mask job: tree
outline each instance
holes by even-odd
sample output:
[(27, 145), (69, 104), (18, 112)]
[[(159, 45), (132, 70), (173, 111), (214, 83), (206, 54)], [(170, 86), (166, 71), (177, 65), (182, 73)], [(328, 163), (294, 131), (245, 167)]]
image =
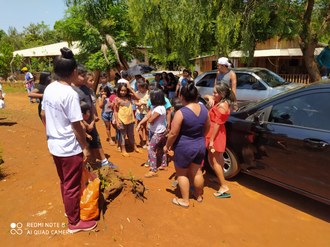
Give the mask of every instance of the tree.
[(234, 0), (224, 0), (219, 3), (220, 12), (217, 18), (217, 39), (219, 47), (226, 53), (230, 51), (235, 47), (243, 50), (246, 56), (246, 62), (249, 64), (252, 60), (256, 43), (277, 36), (288, 39), (299, 38), (300, 42), (300, 46), (308, 73), (312, 81), (320, 80), (320, 75), (314, 57), (314, 52), (319, 40), (329, 36), (330, 30), (330, 2), (327, 0), (293, 0), (289, 1), (285, 0), (248, 0), (244, 1)]
[[(93, 65), (100, 64), (99, 62), (95, 62), (95, 58), (102, 59), (98, 56), (92, 55), (101, 51), (103, 55), (103, 61), (107, 66), (108, 68), (117, 64), (121, 67), (127, 67), (126, 58), (128, 58), (131, 52), (130, 47), (133, 47), (135, 43), (134, 39), (130, 37), (131, 29), (127, 17), (127, 7), (124, 1), (94, 0), (79, 0), (77, 1), (66, 1), (69, 7), (64, 20), (56, 22), (55, 28), (62, 33), (65, 39), (69, 41), (80, 40), (81, 52), (81, 57), (85, 57), (88, 65), (93, 63), (87, 60), (90, 59), (94, 60)], [(125, 41), (128, 45), (128, 47), (121, 47), (120, 44)], [(110, 54), (113, 54), (116, 59), (114, 61)], [(111, 49), (111, 53), (107, 52)]]
[[(203, 31), (206, 25), (207, 14), (207, 10), (203, 9), (203, 4), (207, 5), (207, 1), (189, 0), (191, 1), (184, 0), (180, 1), (170, 0), (156, 0), (152, 1), (144, 0), (137, 1), (133, 0), (128, 0), (128, 7), (129, 17), (132, 22), (133, 27), (136, 34), (139, 38), (144, 46), (152, 46), (151, 52), (153, 56), (169, 69), (173, 69), (174, 64), (182, 64), (187, 66), (191, 57), (200, 52), (200, 35)], [(209, 31), (210, 29), (205, 30)]]

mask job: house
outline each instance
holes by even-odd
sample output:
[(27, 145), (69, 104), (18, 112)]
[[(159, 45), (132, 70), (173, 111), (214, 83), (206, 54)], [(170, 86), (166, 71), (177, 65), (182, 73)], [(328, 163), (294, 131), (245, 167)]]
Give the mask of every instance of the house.
[[(294, 81), (304, 83), (309, 83), (309, 77), (304, 62), (301, 50), (297, 40), (281, 40), (277, 38), (274, 38), (257, 44), (254, 54), (254, 58), (251, 66), (256, 67), (263, 67), (271, 70), (279, 74), (288, 81)], [(218, 56), (212, 55), (208, 56), (205, 56), (194, 58), (195, 64), (195, 69), (202, 72), (214, 69), (216, 69), (216, 67)], [(232, 51), (228, 56), (235, 67), (242, 67), (247, 66), (242, 62), (243, 52), (241, 51)], [(314, 54), (315, 56), (319, 55), (324, 47), (320, 45), (320, 47), (316, 48)]]

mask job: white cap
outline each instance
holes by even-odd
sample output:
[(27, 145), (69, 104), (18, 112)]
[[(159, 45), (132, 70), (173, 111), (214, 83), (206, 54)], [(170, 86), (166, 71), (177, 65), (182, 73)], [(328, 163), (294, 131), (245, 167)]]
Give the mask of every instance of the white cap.
[(224, 57), (220, 57), (218, 60), (218, 64), (228, 66), (228, 68), (231, 64), (229, 62), (228, 58)]

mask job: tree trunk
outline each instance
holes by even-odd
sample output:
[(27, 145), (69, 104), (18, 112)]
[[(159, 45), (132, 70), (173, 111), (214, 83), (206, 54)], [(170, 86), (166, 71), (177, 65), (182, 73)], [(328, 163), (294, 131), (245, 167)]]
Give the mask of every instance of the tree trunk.
[(305, 66), (309, 75), (310, 79), (310, 83), (311, 82), (319, 81), (321, 78), (319, 70), (316, 62), (314, 57), (314, 53), (317, 43), (317, 42), (306, 43), (302, 42), (301, 41), (300, 46), (301, 50), (303, 54), (303, 58), (305, 63)]

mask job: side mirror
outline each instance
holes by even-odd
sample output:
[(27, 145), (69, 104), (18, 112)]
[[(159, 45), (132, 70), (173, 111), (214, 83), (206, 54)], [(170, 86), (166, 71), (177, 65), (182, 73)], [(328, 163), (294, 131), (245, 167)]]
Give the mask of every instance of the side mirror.
[(263, 125), (264, 121), (264, 112), (258, 112), (260, 113), (256, 113), (253, 117), (253, 122), (258, 125)]

